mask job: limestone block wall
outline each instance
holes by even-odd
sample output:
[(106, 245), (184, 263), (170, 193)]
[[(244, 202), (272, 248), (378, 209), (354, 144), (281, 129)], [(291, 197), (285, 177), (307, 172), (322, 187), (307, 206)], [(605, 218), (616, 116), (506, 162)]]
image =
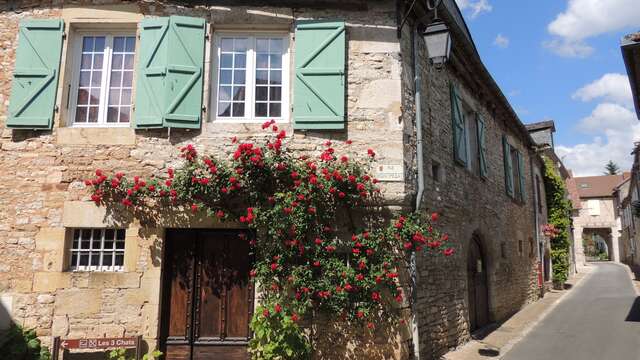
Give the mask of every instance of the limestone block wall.
[[(611, 237), (612, 249), (610, 249), (613, 261), (620, 261), (619, 239), (621, 227), (620, 220), (615, 210), (614, 199), (611, 197), (603, 198), (581, 199), (582, 208), (574, 211), (573, 219), (576, 256), (576, 263), (580, 266), (584, 266), (586, 262), (584, 253), (583, 242), (583, 237), (584, 229), (611, 229)], [(599, 202), (600, 211), (599, 215), (591, 215), (589, 211), (588, 200), (594, 200)]]
[[(319, 154), (327, 140), (332, 140), (338, 153), (347, 148), (343, 141), (352, 140), (351, 153), (365, 155), (368, 148), (376, 149), (380, 163), (403, 165), (410, 148), (404, 145), (404, 134), (412, 125), (401, 109), (413, 100), (404, 94), (406, 77), (395, 29), (396, 15), (394, 1), (374, 1), (366, 6), (366, 11), (318, 8), (211, 6), (186, 7), (169, 2), (153, 1), (126, 2), (106, 0), (76, 2), (24, 1), (0, 6), (0, 142), (0, 293), (4, 310), (18, 323), (37, 330), (47, 345), (51, 336), (76, 337), (142, 334), (149, 347), (155, 347), (157, 338), (163, 229), (133, 220), (113, 219), (90, 202), (83, 181), (97, 168), (147, 176), (179, 164), (178, 148), (192, 142), (200, 151), (224, 157), (232, 151), (231, 138), (237, 136), (239, 140), (262, 137), (264, 133), (259, 124), (222, 124), (205, 118), (201, 130), (155, 130), (135, 131), (130, 128), (76, 128), (67, 126), (67, 88), (70, 83), (67, 40), (64, 45), (54, 128), (50, 131), (9, 130), (5, 128), (19, 21), (26, 18), (64, 18), (68, 40), (73, 38), (75, 29), (108, 26), (112, 27), (135, 26), (143, 17), (175, 14), (204, 17), (213, 29), (263, 29), (283, 31), (293, 38), (292, 25), (296, 19), (323, 18), (345, 19), (347, 26), (347, 124), (345, 132), (293, 132), (290, 123), (280, 125), (291, 137), (288, 142), (294, 150), (313, 155)], [(69, 272), (68, 267), (69, 229), (79, 227), (107, 227), (115, 225), (126, 228), (125, 271), (117, 273)], [(383, 183), (383, 192), (390, 206), (405, 206), (409, 196), (406, 183), (413, 178), (407, 174), (404, 181)], [(380, 358), (407, 355), (395, 340), (392, 349), (376, 352)], [(224, 226), (193, 221), (178, 227)], [(209, 78), (205, 82), (205, 104), (209, 103)], [(295, 52), (295, 40), (290, 51)], [(407, 163), (406, 173), (412, 171)]]
[[(440, 225), (456, 243), (458, 252), (450, 258), (420, 257), (419, 262), (419, 282), (418, 307), (425, 310), (419, 312), (420, 346), (423, 356), (436, 358), (470, 339), (468, 314), (467, 275), (467, 260), (469, 243), (474, 235), (480, 237), (488, 273), (490, 321), (500, 322), (540, 296), (537, 281), (537, 249), (530, 243), (535, 242), (536, 232), (533, 182), (530, 163), (537, 161), (525, 136), (515, 124), (513, 116), (500, 105), (497, 95), (478, 82), (478, 67), (461, 48), (454, 48), (450, 62), (441, 70), (427, 64), (425, 48), (420, 46), (420, 65), (422, 73), (424, 138), (426, 157), (425, 161), (426, 185), (424, 208), (441, 213)], [(486, 138), (488, 177), (484, 179), (454, 162), (451, 105), (449, 89), (452, 83), (457, 85), (464, 102), (484, 118), (486, 125)], [(523, 153), (525, 165), (526, 201), (522, 204), (506, 195), (502, 139), (503, 134), (507, 136), (509, 142)]]

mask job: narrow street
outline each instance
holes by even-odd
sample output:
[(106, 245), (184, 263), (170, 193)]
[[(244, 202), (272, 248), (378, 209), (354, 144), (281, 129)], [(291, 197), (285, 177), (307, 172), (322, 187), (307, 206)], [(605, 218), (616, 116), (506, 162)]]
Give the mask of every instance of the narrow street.
[(545, 360), (549, 359), (578, 360), (620, 360), (624, 359), (635, 360), (640, 359), (640, 298), (636, 294), (625, 267), (612, 263), (591, 264), (593, 273), (576, 286), (558, 306), (509, 352), (505, 355), (504, 360)]

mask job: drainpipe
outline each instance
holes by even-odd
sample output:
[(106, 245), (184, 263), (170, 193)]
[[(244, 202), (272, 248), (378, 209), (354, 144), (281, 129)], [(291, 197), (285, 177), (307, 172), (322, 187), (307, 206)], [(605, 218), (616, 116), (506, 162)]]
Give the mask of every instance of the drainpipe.
[[(415, 206), (415, 212), (420, 213), (423, 194), (425, 186), (424, 181), (424, 165), (423, 142), (422, 114), (421, 109), (421, 76), (418, 67), (418, 28), (416, 23), (412, 30), (412, 49), (415, 95), (414, 93), (415, 109), (416, 133), (417, 178), (417, 184)], [(414, 359), (420, 360), (420, 347), (417, 311), (418, 274), (415, 251), (411, 254), (410, 267), (412, 290), (412, 331), (414, 351)]]
[[(538, 259), (540, 263), (539, 272), (540, 270), (539, 278), (542, 277), (542, 282), (540, 292), (540, 296), (543, 297), (544, 295), (544, 282), (545, 266), (543, 256), (543, 250), (540, 245), (540, 221), (538, 211), (540, 204), (538, 199), (542, 199), (541, 193), (539, 195), (540, 188), (537, 184), (535, 175), (534, 170), (534, 165), (533, 156), (530, 156), (531, 180), (533, 185), (532, 187), (533, 189), (532, 194), (534, 194), (534, 221), (535, 231), (534, 231), (538, 256)], [(534, 154), (538, 156), (539, 152), (538, 149), (534, 149)]]

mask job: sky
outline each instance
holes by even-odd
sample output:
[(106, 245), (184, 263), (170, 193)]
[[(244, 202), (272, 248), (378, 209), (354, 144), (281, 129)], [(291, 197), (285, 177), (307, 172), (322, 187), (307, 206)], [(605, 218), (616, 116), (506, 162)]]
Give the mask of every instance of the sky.
[(611, 159), (626, 171), (631, 168), (633, 160), (631, 154), (634, 141), (640, 141), (640, 123), (633, 108), (631, 91), (620, 49), (620, 40), (625, 35), (640, 30), (640, 0), (456, 0), (462, 11), (482, 60), (524, 123), (554, 119), (556, 125), (555, 144), (557, 153), (576, 176), (603, 175), (605, 164)]

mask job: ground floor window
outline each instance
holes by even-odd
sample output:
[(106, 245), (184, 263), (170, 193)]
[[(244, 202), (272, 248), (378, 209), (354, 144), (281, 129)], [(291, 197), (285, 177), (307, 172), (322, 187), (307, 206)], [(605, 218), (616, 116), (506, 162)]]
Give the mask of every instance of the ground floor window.
[(73, 229), (73, 235), (70, 253), (69, 269), (75, 271), (122, 271), (124, 263), (125, 233), (125, 229), (88, 229)]

